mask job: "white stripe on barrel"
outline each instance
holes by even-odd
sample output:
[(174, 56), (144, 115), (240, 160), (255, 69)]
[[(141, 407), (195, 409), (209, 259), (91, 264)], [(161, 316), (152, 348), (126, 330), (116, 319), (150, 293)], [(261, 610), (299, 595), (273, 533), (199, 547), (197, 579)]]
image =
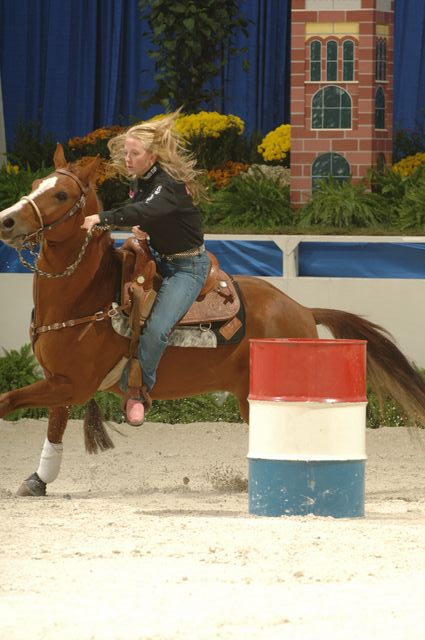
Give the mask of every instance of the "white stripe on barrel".
[(341, 517), (356, 517), (364, 515), (364, 488), (366, 404), (365, 385), (366, 361), (366, 341), (351, 340), (259, 339), (251, 341), (250, 419), (249, 440), (249, 511), (257, 515), (314, 515)]

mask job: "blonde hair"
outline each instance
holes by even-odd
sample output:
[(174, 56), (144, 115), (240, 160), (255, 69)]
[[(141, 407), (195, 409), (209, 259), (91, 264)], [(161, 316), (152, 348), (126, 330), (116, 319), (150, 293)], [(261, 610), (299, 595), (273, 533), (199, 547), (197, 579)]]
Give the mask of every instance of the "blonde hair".
[(145, 150), (155, 155), (162, 168), (174, 179), (187, 185), (195, 203), (207, 197), (206, 190), (202, 178), (205, 172), (196, 168), (196, 160), (185, 147), (175, 131), (174, 126), (180, 112), (179, 110), (172, 113), (130, 127), (123, 133), (109, 140), (108, 145), (112, 164), (121, 176), (130, 177), (125, 163), (124, 148), (125, 141), (129, 137), (136, 139), (142, 144)]

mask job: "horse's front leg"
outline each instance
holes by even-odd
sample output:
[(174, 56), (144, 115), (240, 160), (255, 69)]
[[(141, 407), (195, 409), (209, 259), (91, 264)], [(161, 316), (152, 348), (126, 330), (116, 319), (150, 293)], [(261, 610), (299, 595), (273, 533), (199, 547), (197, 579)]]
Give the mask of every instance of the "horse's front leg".
[(70, 381), (63, 377), (59, 376), (52, 376), (52, 377), (40, 380), (30, 385), (4, 393), (0, 395), (0, 419), (15, 409), (33, 407), (57, 407), (76, 403), (73, 399), (73, 387)]
[(62, 438), (67, 425), (69, 410), (67, 406), (62, 406), (49, 409), (49, 415), (47, 435), (42, 450), (38, 469), (22, 483), (17, 492), (17, 496), (42, 496), (46, 495), (46, 484), (54, 481), (59, 474), (63, 449)]

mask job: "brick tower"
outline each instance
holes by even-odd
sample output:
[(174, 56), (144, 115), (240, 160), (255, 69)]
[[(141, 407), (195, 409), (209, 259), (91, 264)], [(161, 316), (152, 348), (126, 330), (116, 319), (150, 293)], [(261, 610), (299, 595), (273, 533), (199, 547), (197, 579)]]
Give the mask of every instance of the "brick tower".
[(291, 26), (291, 203), (298, 207), (309, 200), (318, 180), (331, 175), (337, 180), (345, 180), (351, 175), (355, 184), (370, 167), (391, 164), (392, 154), (393, 29), (393, 0), (292, 0)]

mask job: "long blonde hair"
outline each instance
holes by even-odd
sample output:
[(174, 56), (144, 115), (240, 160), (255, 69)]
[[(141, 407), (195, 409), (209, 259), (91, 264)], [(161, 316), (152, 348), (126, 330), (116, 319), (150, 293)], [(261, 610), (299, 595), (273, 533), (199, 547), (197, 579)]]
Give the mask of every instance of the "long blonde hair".
[(203, 178), (204, 172), (196, 168), (196, 160), (183, 144), (174, 128), (175, 122), (179, 115), (179, 110), (164, 116), (129, 127), (125, 132), (109, 140), (108, 145), (112, 164), (121, 176), (130, 177), (125, 163), (124, 146), (126, 140), (129, 136), (139, 141), (147, 151), (155, 155), (160, 165), (171, 177), (187, 186), (195, 203), (207, 198)]

